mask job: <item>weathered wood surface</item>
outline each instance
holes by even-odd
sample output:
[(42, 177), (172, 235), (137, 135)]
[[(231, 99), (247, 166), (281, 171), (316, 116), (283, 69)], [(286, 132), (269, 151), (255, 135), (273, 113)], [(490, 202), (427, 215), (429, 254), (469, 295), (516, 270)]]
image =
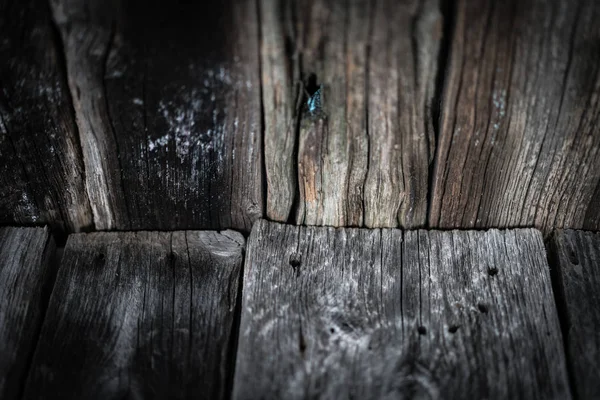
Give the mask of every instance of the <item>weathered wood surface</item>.
[(62, 399), (183, 398), (221, 399), (227, 397), (226, 384), (230, 372), (232, 331), (244, 241), (239, 233), (227, 230), (221, 233), (189, 231), (183, 232), (100, 233), (71, 235), (67, 243), (28, 379), (24, 399), (53, 398)]
[(54, 249), (54, 242), (51, 238), (47, 228), (7, 228), (0, 228), (0, 398), (7, 400), (20, 399), (30, 361), (34, 351), (38, 333), (43, 320), (54, 274), (54, 267), (51, 262)]
[(65, 49), (70, 89), (73, 97), (88, 176), (88, 189), (97, 229), (212, 229), (233, 228), (249, 231), (253, 221), (263, 213), (261, 118), (257, 9), (255, 1), (241, 0), (198, 2), (73, 0), (52, 0), (53, 16), (60, 30)]
[(294, 227), (261, 221), (255, 225), (249, 240), (245, 266), (240, 335), (234, 383), (233, 398), (378, 398), (483, 398), (492, 399), (523, 398), (570, 399), (561, 333), (552, 292), (549, 269), (540, 232), (532, 229), (505, 231), (420, 231), (374, 230)]
[(600, 398), (600, 233), (567, 230), (557, 232), (552, 238), (550, 244), (551, 259), (555, 263), (552, 267), (555, 273), (559, 307), (563, 312), (563, 331), (565, 335), (568, 361), (575, 394), (578, 399), (595, 399)]
[(446, 75), (431, 206), (430, 226), (447, 228), (536, 226), (548, 233), (553, 227), (600, 229), (600, 96), (600, 24), (600, 3), (595, 0), (562, 1), (552, 2), (541, 0), (512, 0), (503, 2), (472, 0), (457, 0), (448, 71)]
[(51, 25), (50, 12), (47, 3), (31, 0), (0, 0), (0, 94), (0, 224), (50, 224), (55, 228), (66, 231), (78, 231), (92, 226), (92, 215), (84, 185), (84, 168), (61, 52), (60, 43)]
[[(442, 30), (442, 20), (438, 2), (429, 0), (383, 1), (321, 1), (303, 2), (262, 0), (260, 4), (262, 29), (262, 78), (265, 121), (265, 160), (267, 183), (267, 217), (280, 221), (294, 220), (300, 224), (371, 227), (422, 226), (426, 223), (429, 169), (433, 156), (434, 141), (429, 108), (434, 94), (438, 51)], [(316, 74), (316, 84), (323, 84), (323, 114), (312, 116), (298, 104), (307, 100), (297, 83), (300, 78), (306, 81), (311, 74)]]

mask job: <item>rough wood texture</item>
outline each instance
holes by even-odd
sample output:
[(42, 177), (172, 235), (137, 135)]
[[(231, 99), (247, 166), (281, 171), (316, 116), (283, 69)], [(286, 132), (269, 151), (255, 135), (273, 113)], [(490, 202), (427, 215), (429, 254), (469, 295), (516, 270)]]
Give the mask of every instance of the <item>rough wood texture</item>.
[(226, 381), (230, 363), (230, 345), (244, 241), (240, 234), (230, 231), (220, 233), (187, 231), (168, 233), (102, 233), (73, 235), (69, 237), (28, 379), (24, 399), (35, 399), (48, 397), (61, 399), (184, 398), (222, 399), (226, 397)]
[(231, 227), (249, 231), (253, 221), (262, 215), (262, 158), (259, 59), (256, 3), (249, 0), (198, 2), (181, 2), (128, 0), (122, 2), (98, 0), (52, 0), (54, 18), (60, 29), (65, 47), (70, 88), (74, 101), (88, 175), (88, 187), (97, 228), (102, 229), (218, 229)]
[(398, 230), (372, 230), (294, 227), (261, 221), (256, 224), (249, 241), (245, 269), (240, 335), (233, 398), (355, 398), (359, 399), (434, 398), (481, 398), (492, 399), (523, 398), (570, 399), (562, 341), (541, 234), (533, 229), (506, 231), (415, 231), (403, 233)]
[[(265, 160), (267, 180), (267, 216), (273, 220), (287, 221), (291, 212), (297, 223), (313, 225), (354, 226), (422, 226), (426, 223), (429, 164), (433, 157), (433, 134), (429, 110), (433, 95), (442, 22), (437, 2), (428, 0), (382, 1), (322, 1), (302, 2), (262, 0), (260, 4), (262, 20), (262, 79), (265, 111)], [(296, 84), (299, 78), (306, 79), (314, 73), (318, 84), (323, 84), (323, 116), (312, 117), (304, 110), (298, 123), (298, 97), (302, 92)], [(295, 195), (298, 209), (292, 210)], [(297, 140), (298, 154), (294, 152)]]
[(297, 192), (297, 182), (295, 176), (295, 151), (298, 113), (295, 106), (300, 92), (294, 88), (294, 80), (300, 78), (298, 54), (289, 54), (290, 38), (294, 27), (286, 24), (286, 19), (289, 21), (290, 5), (276, 0), (259, 0), (261, 27), (261, 81), (265, 123), (264, 130), (264, 158), (267, 190), (266, 205), (266, 217), (279, 221), (288, 221)]
[(7, 400), (20, 399), (30, 360), (35, 348), (36, 341), (43, 318), (54, 274), (51, 258), (54, 251), (54, 243), (46, 228), (0, 228), (0, 398)]
[(84, 185), (84, 167), (68, 88), (60, 50), (59, 40), (52, 28), (49, 8), (46, 3), (33, 0), (0, 0), (0, 94), (0, 224), (50, 224), (55, 228), (65, 231), (78, 231), (92, 226), (92, 215)]
[(559, 306), (562, 311), (563, 331), (565, 335), (568, 361), (575, 394), (578, 399), (595, 399), (600, 398), (600, 233), (596, 233), (568, 230), (557, 232), (552, 238), (550, 245), (551, 259), (554, 263), (553, 268)]
[(543, 0), (512, 0), (504, 2), (472, 0), (458, 0), (444, 96), (439, 143), (435, 168), (430, 220), (431, 227), (488, 227), (537, 226), (547, 233), (554, 227), (583, 227), (600, 229), (600, 208), (598, 187), (600, 180), (600, 59), (597, 55), (600, 50), (600, 3), (595, 0), (582, 0), (566, 2), (550, 2)]

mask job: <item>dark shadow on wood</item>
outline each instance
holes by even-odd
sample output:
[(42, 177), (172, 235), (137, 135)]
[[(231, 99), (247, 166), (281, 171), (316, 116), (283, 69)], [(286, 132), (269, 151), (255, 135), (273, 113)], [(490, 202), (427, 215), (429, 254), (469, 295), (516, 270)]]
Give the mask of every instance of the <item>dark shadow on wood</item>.
[(429, 112), (425, 124), (431, 123), (434, 135), (433, 142), (429, 144), (430, 153), (428, 187), (428, 196), (426, 222), (427, 227), (431, 226), (430, 216), (433, 193), (434, 177), (434, 173), (438, 159), (437, 153), (438, 149), (438, 141), (440, 137), (440, 126), (444, 88), (446, 81), (452, 40), (455, 30), (455, 26), (456, 0), (440, 0), (440, 8), (443, 24), (443, 31), (438, 56), (438, 60), (437, 75), (435, 81), (435, 87), (434, 96), (429, 106)]
[(565, 356), (567, 361), (567, 371), (569, 379), (569, 387), (574, 400), (578, 400), (574, 382), (574, 373), (572, 365), (572, 357), (569, 351), (568, 344), (568, 335), (570, 323), (568, 315), (563, 283), (560, 272), (560, 266), (558, 254), (559, 249), (555, 241), (556, 232), (555, 230), (545, 242), (547, 253), (548, 264), (549, 264), (552, 283), (552, 288), (559, 318), (561, 326)]
[(34, 334), (35, 339), (32, 344), (31, 349), (27, 357), (26, 367), (21, 386), (19, 390), (19, 394), (15, 399), (22, 399), (26, 386), (27, 377), (31, 368), (40, 334), (49, 304), (49, 300), (51, 296), (59, 269), (64, 247), (57, 248), (51, 237), (44, 252), (50, 252), (48, 268), (49, 268), (49, 275), (42, 288), (39, 306), (41, 313), (40, 323), (35, 327)]

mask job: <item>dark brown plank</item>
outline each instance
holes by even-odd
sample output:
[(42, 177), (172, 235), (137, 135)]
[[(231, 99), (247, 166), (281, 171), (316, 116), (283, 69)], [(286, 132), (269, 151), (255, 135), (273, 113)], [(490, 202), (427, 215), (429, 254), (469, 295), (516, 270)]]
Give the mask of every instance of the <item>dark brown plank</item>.
[(240, 234), (229, 230), (221, 233), (189, 231), (177, 232), (102, 233), (71, 235), (68, 240), (29, 376), (24, 399), (51, 398), (64, 399), (183, 398), (222, 399), (226, 397), (226, 383), (231, 355), (229, 351), (244, 241)]
[(600, 233), (567, 230), (557, 232), (552, 238), (550, 244), (551, 260), (555, 261), (552, 266), (555, 273), (559, 304), (563, 313), (563, 331), (566, 337), (568, 360), (575, 393), (578, 399), (591, 399), (600, 398)]
[(0, 224), (51, 224), (53, 228), (70, 232), (92, 227), (93, 222), (85, 187), (83, 161), (60, 49), (60, 42), (53, 29), (48, 4), (33, 0), (1, 0), (0, 6), (0, 93)]
[(539, 231), (528, 229), (508, 231), (418, 231), (342, 229), (286, 226), (262, 221), (256, 224), (249, 240), (245, 270), (241, 322), (233, 397), (237, 399), (266, 398), (355, 398), (359, 399), (426, 398), (442, 399), (465, 398), (505, 399), (510, 398), (570, 399), (562, 340), (542, 237)]
[[(433, 135), (429, 110), (433, 96), (442, 23), (438, 2), (429, 0), (347, 1), (342, 0), (302, 2), (261, 0), (261, 9), (263, 46), (261, 50), (263, 71), (262, 78), (265, 116), (265, 162), (267, 178), (267, 216), (273, 220), (287, 221), (291, 214), (296, 223), (314, 225), (386, 227), (421, 227), (426, 223), (429, 169), (433, 154)], [(317, 84), (322, 84), (323, 114), (311, 115), (305, 105), (307, 99), (296, 83), (301, 78), (306, 82), (313, 73)]]
[(458, 0), (443, 102), (440, 134), (434, 178), (430, 220), (430, 226), (448, 228), (537, 226), (546, 233), (556, 227), (600, 229), (600, 210), (597, 187), (600, 182), (600, 58), (596, 56), (600, 49), (600, 3), (595, 0), (580, 0), (567, 2), (539, 0), (512, 0), (504, 2), (472, 0)]
[(0, 398), (7, 400), (19, 399), (25, 382), (29, 362), (34, 351), (38, 333), (43, 320), (54, 274), (54, 268), (51, 262), (55, 247), (47, 228), (7, 228), (0, 228)]
[(219, 229), (231, 227), (249, 231), (254, 220), (261, 216), (263, 211), (261, 170), (262, 160), (260, 87), (257, 15), (256, 2), (248, 0), (182, 2), (129, 0), (121, 2), (98, 0), (53, 0), (53, 13), (60, 30), (65, 48), (70, 88), (73, 95), (87, 168), (90, 196), (98, 229)]

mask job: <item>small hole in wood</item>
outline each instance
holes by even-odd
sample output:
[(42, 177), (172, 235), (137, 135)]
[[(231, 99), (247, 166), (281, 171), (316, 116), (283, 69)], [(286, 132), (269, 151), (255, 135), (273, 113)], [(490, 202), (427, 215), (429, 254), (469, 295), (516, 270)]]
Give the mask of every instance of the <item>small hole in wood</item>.
[(299, 350), (301, 354), (304, 354), (307, 346), (305, 341), (304, 336), (302, 333), (302, 331), (300, 331), (299, 334)]
[(330, 333), (333, 334), (335, 333), (335, 329), (334, 328), (330, 328)]
[(492, 268), (488, 268), (488, 273), (490, 276), (494, 276), (498, 274), (499, 271), (498, 268), (494, 267), (490, 267)]
[(419, 326), (418, 329), (418, 333), (421, 335), (425, 335), (427, 332), (426, 328), (423, 326)]
[(579, 261), (577, 256), (573, 249), (569, 249), (568, 252), (568, 257), (571, 264), (575, 265), (579, 265)]
[(176, 258), (176, 256), (174, 252), (170, 252), (167, 254), (167, 258), (169, 262), (173, 262)]
[(296, 253), (294, 253), (290, 255), (289, 259), (289, 263), (292, 268), (299, 274), (299, 269), (301, 265), (301, 260), (300, 256)]
[(456, 333), (459, 328), (459, 326), (457, 325), (453, 325), (449, 327), (448, 331), (452, 334)]
[(96, 260), (100, 262), (103, 262), (105, 259), (105, 255), (104, 253), (100, 253), (96, 256)]
[(488, 312), (488, 308), (485, 304), (481, 303), (479, 303), (477, 307), (478, 307), (479, 311), (482, 313), (486, 313)]

